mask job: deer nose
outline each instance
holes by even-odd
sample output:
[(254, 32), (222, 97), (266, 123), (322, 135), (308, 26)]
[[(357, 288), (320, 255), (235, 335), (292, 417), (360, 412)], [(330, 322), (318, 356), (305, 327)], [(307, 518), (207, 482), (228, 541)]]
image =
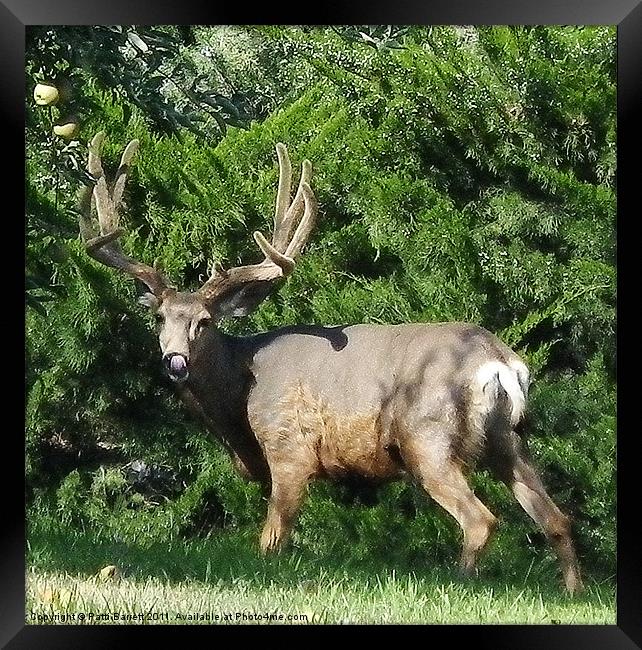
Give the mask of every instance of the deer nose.
[(187, 366), (187, 358), (181, 354), (175, 353), (169, 353), (163, 356), (163, 361), (166, 370), (171, 379), (175, 381), (183, 381), (188, 378), (189, 372)]

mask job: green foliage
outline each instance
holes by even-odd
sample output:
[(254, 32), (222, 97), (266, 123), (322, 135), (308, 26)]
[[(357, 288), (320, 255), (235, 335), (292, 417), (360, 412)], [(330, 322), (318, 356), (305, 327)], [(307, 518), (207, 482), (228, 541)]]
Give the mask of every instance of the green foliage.
[(204, 74), (197, 69), (192, 56), (184, 55), (184, 49), (195, 42), (193, 28), (161, 26), (79, 26), (51, 27), (32, 27), (27, 31), (26, 54), (28, 79), (27, 90), (30, 95), (36, 83), (53, 83), (62, 95), (62, 115), (99, 109), (83, 87), (99, 86), (126, 98), (125, 109), (129, 113), (132, 105), (138, 108), (156, 131), (170, 135), (180, 135), (181, 127), (205, 137), (215, 137), (226, 131), (228, 125), (245, 128), (252, 117), (247, 111), (247, 103), (241, 91), (227, 97), (220, 92), (222, 79), (210, 70)]
[(82, 480), (77, 470), (73, 470), (65, 478), (56, 492), (56, 498), (57, 514), (60, 521), (64, 524), (78, 523), (80, 517), (84, 511), (84, 496), (82, 488)]
[[(314, 162), (313, 185), (321, 206), (317, 231), (293, 277), (245, 322), (225, 324), (231, 332), (249, 332), (295, 323), (474, 321), (497, 333), (526, 359), (534, 376), (529, 414), (529, 447), (555, 499), (573, 518), (583, 564), (598, 577), (615, 574), (615, 31), (605, 27), (464, 27), (328, 27), (196, 28), (192, 42), (167, 55), (166, 69), (186, 68), (184, 79), (205, 79), (225, 98), (243, 90), (255, 122), (238, 124), (230, 106), (225, 136), (204, 147), (202, 136), (178, 122), (179, 138), (154, 129), (153, 109), (124, 92), (119, 75), (109, 84), (98, 61), (84, 65), (82, 143), (99, 130), (106, 130), (105, 164), (112, 170), (127, 140), (137, 137), (142, 145), (130, 178), (124, 217), (124, 250), (149, 264), (157, 258), (172, 281), (185, 288), (197, 287), (215, 259), (227, 266), (260, 259), (249, 232), (269, 229), (277, 180), (274, 143), (287, 142), (295, 167), (306, 156)], [(233, 531), (255, 541), (265, 506), (257, 488), (241, 482), (218, 445), (209, 442), (178, 405), (162, 372), (149, 316), (136, 304), (133, 283), (89, 260), (77, 239), (73, 196), (82, 174), (83, 145), (56, 144), (43, 136), (54, 116), (32, 107), (27, 136), (27, 270), (40, 310), (27, 312), (27, 480), (34, 492), (30, 512), (45, 521), (53, 509), (64, 525), (145, 543)], [(455, 557), (460, 535), (454, 522), (414, 487), (399, 483), (379, 489), (374, 503), (366, 507), (349, 488), (314, 485), (294, 535), (294, 545), (327, 557), (376, 558), (383, 563), (447, 562)], [(504, 523), (487, 557), (487, 570), (501, 575), (552, 555), (505, 488), (482, 473), (475, 478), (475, 488)], [(187, 486), (177, 497), (151, 504), (125, 480), (121, 465), (82, 461), (106, 443), (127, 460), (139, 458), (172, 466)], [(192, 112), (170, 93), (165, 98), (178, 111)], [(53, 49), (52, 60), (69, 60)]]
[[(99, 26), (31, 27), (27, 30), (26, 47), (27, 131), (27, 248), (32, 253), (28, 257), (26, 290), (27, 306), (44, 315), (44, 304), (61, 293), (62, 287), (54, 279), (56, 265), (67, 253), (57, 238), (68, 238), (76, 232), (75, 218), (63, 196), (74, 196), (79, 183), (89, 184), (92, 180), (83, 167), (87, 149), (80, 143), (93, 137), (93, 119), (102, 113), (104, 101), (115, 102), (122, 120), (128, 122), (137, 107), (137, 115), (156, 132), (181, 139), (184, 128), (212, 145), (226, 133), (228, 125), (246, 129), (254, 115), (241, 86), (226, 96), (225, 78), (211, 64), (205, 73), (197, 67), (194, 56), (185, 54), (185, 48), (195, 40), (191, 27)], [(58, 100), (46, 106), (37, 105), (32, 99), (36, 83), (55, 87)], [(70, 138), (56, 135), (55, 127), (70, 121), (78, 123), (79, 133)]]

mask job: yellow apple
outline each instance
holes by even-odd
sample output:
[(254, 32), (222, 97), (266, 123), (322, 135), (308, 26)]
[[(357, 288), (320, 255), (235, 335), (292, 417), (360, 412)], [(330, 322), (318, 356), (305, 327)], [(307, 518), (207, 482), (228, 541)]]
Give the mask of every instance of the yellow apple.
[(42, 106), (55, 105), (59, 98), (59, 91), (55, 86), (48, 84), (37, 84), (34, 89), (34, 99), (36, 104)]
[(65, 120), (63, 120), (59, 123), (53, 126), (53, 130), (56, 135), (64, 139), (70, 140), (74, 138), (78, 132), (79, 128), (78, 122), (73, 118), (68, 118)]

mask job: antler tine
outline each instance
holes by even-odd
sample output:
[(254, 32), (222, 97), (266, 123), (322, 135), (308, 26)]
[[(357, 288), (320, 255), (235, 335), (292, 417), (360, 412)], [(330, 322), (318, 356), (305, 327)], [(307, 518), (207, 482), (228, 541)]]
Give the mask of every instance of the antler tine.
[[(89, 146), (88, 171), (96, 180), (93, 190), (88, 187), (83, 190), (80, 199), (80, 231), (88, 254), (105, 265), (124, 271), (147, 285), (152, 292), (159, 297), (168, 287), (166, 281), (158, 270), (135, 260), (125, 255), (116, 240), (123, 234), (124, 230), (118, 227), (119, 216), (118, 209), (121, 202), (128, 169), (132, 159), (138, 148), (138, 140), (132, 140), (123, 153), (112, 192), (110, 193), (102, 165), (101, 156), (105, 133), (100, 131), (92, 140)], [(95, 237), (91, 222), (92, 197), (98, 217), (99, 235)]]
[(89, 173), (96, 178), (104, 176), (101, 160), (101, 156), (103, 143), (106, 136), (105, 132), (101, 131), (94, 136), (88, 147), (88, 169)]
[(89, 173), (96, 178), (96, 183), (93, 190), (93, 195), (98, 216), (98, 221), (101, 235), (114, 230), (117, 226), (116, 220), (113, 213), (113, 209), (101, 160), (102, 148), (105, 137), (105, 132), (99, 132), (92, 140), (89, 146), (88, 169)]
[(254, 239), (259, 246), (266, 257), (270, 261), (283, 271), (283, 274), (287, 274), (293, 270), (295, 263), (293, 259), (281, 253), (271, 244), (267, 240), (259, 231), (255, 231), (253, 234)]
[(129, 168), (132, 159), (137, 152), (139, 147), (139, 141), (136, 139), (130, 141), (122, 155), (119, 167), (117, 171), (112, 195), (115, 210), (117, 210), (120, 205)]
[[(287, 273), (291, 271), (294, 265), (293, 257), (300, 252), (314, 225), (313, 205), (317, 206), (309, 184), (312, 171), (312, 163), (307, 159), (303, 161), (300, 179), (296, 194), (291, 203), (289, 199), (291, 183), (291, 165), (285, 144), (277, 143), (276, 149), (280, 170), (275, 212), (274, 229), (271, 246), (260, 232), (254, 233), (255, 240), (268, 259), (282, 268)], [(297, 226), (304, 204), (306, 208), (306, 213)], [(293, 232), (296, 228), (296, 234), (293, 240)], [(307, 187), (307, 199), (304, 187)], [(301, 243), (292, 243), (296, 240)], [(308, 214), (308, 206), (311, 210)], [(302, 241), (301, 235), (305, 236)]]
[(289, 206), (290, 200), (292, 169), (286, 146), (282, 143), (277, 143), (276, 147), (276, 151), (279, 164), (279, 180), (275, 210), (273, 237), (272, 245), (280, 250), (284, 248), (286, 240), (281, 241), (282, 226)]
[[(303, 162), (301, 177), (298, 190), (294, 200), (288, 209), (278, 231), (273, 238), (273, 243), (269, 244), (265, 237), (258, 231), (254, 233), (254, 238), (268, 260), (280, 267), (284, 276), (291, 272), (295, 264), (295, 258), (299, 255), (307, 240), (315, 224), (317, 212), (317, 203), (314, 195), (308, 183), (312, 172), (312, 165), (308, 159)], [(293, 236), (292, 231), (300, 214), (302, 205), (305, 205), (305, 210)]]
[(303, 191), (302, 186), (309, 183), (312, 171), (312, 166), (310, 160), (304, 160), (302, 166), (301, 176), (295, 197), (286, 212), (280, 226), (279, 231), (274, 233), (273, 244), (278, 250), (283, 251), (288, 245), (297, 222), (300, 217), (304, 202)]
[[(318, 204), (314, 195), (308, 183), (302, 181), (300, 187), (303, 197), (305, 205), (305, 209), (304, 214), (285, 252), (285, 257), (294, 259), (298, 256), (305, 245), (315, 225), (318, 211)], [(310, 165), (309, 161), (305, 161)]]

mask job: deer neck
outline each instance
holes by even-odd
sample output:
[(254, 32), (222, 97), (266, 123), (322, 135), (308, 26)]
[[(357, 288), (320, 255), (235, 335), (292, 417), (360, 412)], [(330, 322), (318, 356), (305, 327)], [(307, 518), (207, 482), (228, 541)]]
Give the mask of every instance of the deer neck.
[(191, 362), (190, 376), (184, 384), (178, 385), (179, 396), (197, 418), (204, 422), (209, 431), (222, 442), (235, 459), (241, 463), (252, 478), (263, 480), (268, 469), (261, 449), (247, 421), (247, 395), (253, 379), (250, 369), (251, 352), (241, 339), (224, 334), (212, 327), (202, 338), (200, 344), (194, 351)]
[(210, 416), (220, 420), (239, 412), (239, 402), (243, 401), (246, 391), (245, 387), (249, 378), (247, 367), (235, 344), (235, 338), (227, 335), (213, 327), (200, 338), (196, 347), (191, 353), (190, 366), (190, 374), (185, 385)]

